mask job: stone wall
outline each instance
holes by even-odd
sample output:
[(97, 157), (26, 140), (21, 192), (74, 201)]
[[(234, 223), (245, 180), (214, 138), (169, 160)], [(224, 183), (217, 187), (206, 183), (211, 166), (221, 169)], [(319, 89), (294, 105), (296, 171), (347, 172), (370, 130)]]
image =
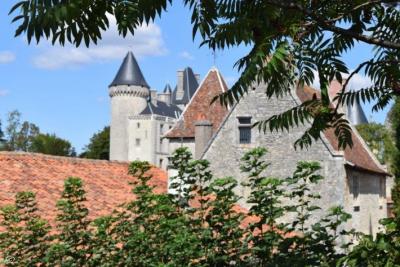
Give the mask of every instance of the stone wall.
[[(347, 176), (347, 182), (346, 207), (350, 214), (352, 214), (351, 227), (363, 232), (366, 233), (376, 234), (378, 230), (382, 230), (378, 220), (387, 217), (386, 189), (385, 176), (356, 170), (351, 168), (346, 168)], [(356, 187), (355, 183), (359, 183)]]
[[(239, 169), (241, 156), (252, 148), (260, 146), (268, 149), (266, 160), (271, 163), (266, 172), (267, 176), (286, 177), (291, 175), (295, 170), (297, 162), (303, 160), (320, 162), (322, 168), (321, 173), (325, 178), (313, 189), (321, 195), (321, 199), (316, 204), (323, 209), (315, 215), (319, 216), (327, 212), (329, 208), (335, 205), (341, 205), (346, 207), (346, 211), (351, 212), (350, 207), (347, 202), (348, 192), (348, 187), (346, 178), (345, 161), (342, 153), (333, 150), (329, 143), (324, 137), (322, 141), (317, 141), (307, 150), (294, 149), (294, 143), (302, 134), (306, 128), (305, 126), (293, 129), (289, 132), (272, 132), (260, 133), (257, 128), (252, 128), (252, 144), (239, 144), (238, 116), (252, 116), (252, 123), (286, 111), (300, 102), (293, 93), (280, 99), (273, 97), (269, 100), (265, 95), (263, 86), (259, 86), (256, 90), (250, 92), (235, 107), (227, 118), (221, 129), (210, 143), (203, 157), (211, 162), (212, 171), (217, 177), (232, 176), (237, 178), (239, 183), (245, 181), (246, 177)], [(239, 185), (235, 192), (244, 197), (240, 204), (248, 207), (246, 200), (249, 194), (249, 189)], [(364, 225), (358, 225), (357, 229), (365, 229), (365, 225), (370, 225), (364, 223)], [(376, 206), (370, 208), (378, 211)]]

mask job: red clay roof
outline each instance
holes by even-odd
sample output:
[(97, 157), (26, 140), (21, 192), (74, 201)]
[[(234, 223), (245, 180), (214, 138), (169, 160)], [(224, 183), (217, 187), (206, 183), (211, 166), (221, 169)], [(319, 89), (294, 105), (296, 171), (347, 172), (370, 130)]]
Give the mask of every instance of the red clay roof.
[[(89, 217), (94, 218), (100, 216), (109, 214), (121, 204), (134, 199), (132, 192), (132, 187), (129, 183), (137, 179), (128, 174), (128, 163), (107, 161), (103, 160), (93, 160), (52, 156), (30, 153), (8, 152), (0, 152), (0, 206), (14, 203), (16, 193), (23, 191), (31, 191), (36, 193), (37, 201), (40, 215), (53, 224), (57, 213), (56, 206), (57, 200), (60, 199), (65, 179), (72, 176), (81, 178), (84, 183), (84, 188), (87, 193), (87, 206), (89, 210)], [(155, 187), (155, 192), (160, 193), (167, 192), (167, 174), (162, 170), (154, 167), (150, 172), (153, 176), (149, 183)]]
[(213, 124), (213, 134), (217, 131), (229, 110), (218, 103), (220, 102), (215, 102), (210, 105), (213, 98), (217, 95), (228, 90), (227, 85), (217, 69), (211, 69), (208, 74), (204, 79), (200, 86), (184, 111), (181, 118), (175, 126), (171, 130), (167, 132), (165, 136), (169, 138), (194, 138), (195, 134), (195, 125), (196, 121), (203, 120), (201, 121), (208, 120)]
[[(344, 151), (344, 158), (349, 162), (353, 164), (357, 168), (378, 173), (387, 174), (387, 172), (378, 164), (376, 159), (374, 159), (372, 154), (368, 150), (368, 149), (363, 143), (360, 136), (352, 131), (353, 148), (347, 147)], [(312, 98), (315, 93), (320, 98), (320, 93), (316, 90), (307, 86), (302, 87), (304, 88), (298, 88), (296, 92), (299, 99), (303, 102)], [(335, 150), (339, 151), (338, 141), (334, 133), (334, 129), (331, 128), (325, 131), (324, 134), (327, 139)]]

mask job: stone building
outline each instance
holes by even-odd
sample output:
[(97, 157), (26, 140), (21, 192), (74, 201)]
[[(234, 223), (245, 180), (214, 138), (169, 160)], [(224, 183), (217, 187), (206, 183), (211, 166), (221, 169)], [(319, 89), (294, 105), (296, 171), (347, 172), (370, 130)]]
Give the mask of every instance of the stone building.
[(165, 169), (167, 165), (167, 161), (169, 154), (169, 148), (168, 139), (162, 139), (163, 134), (171, 128), (179, 117), (183, 109), (189, 102), (198, 87), (198, 80), (199, 76), (194, 74), (190, 67), (178, 72), (178, 80), (176, 88), (172, 90), (170, 85), (166, 85), (164, 90), (160, 93), (150, 87), (146, 81), (138, 64), (132, 52), (128, 52), (115, 78), (109, 87), (109, 93), (111, 100), (110, 160), (127, 161), (144, 160)]
[[(254, 122), (279, 114), (311, 98), (315, 95), (319, 96), (319, 92), (309, 87), (291, 89), (290, 93), (280, 98), (268, 98), (265, 94), (265, 85), (258, 85), (246, 95), (236, 105), (226, 108), (215, 102), (210, 105), (213, 97), (229, 89), (218, 69), (212, 68), (198, 86), (198, 76), (189, 68), (178, 72), (178, 82), (174, 91), (168, 84), (162, 93), (157, 93), (148, 86), (132, 53), (128, 53), (110, 89), (112, 111), (111, 134), (111, 159), (127, 161), (139, 159), (148, 161), (165, 169), (168, 163), (168, 158), (176, 148), (184, 146), (189, 148), (197, 159), (206, 159), (210, 161), (213, 173), (218, 177), (232, 176), (237, 178), (239, 183), (236, 192), (243, 197), (240, 204), (245, 207), (249, 189), (240, 185), (245, 178), (239, 168), (241, 156), (252, 148), (261, 146), (268, 149), (266, 160), (272, 164), (267, 171), (269, 176), (286, 177), (292, 174), (299, 160), (311, 160), (320, 162), (325, 179), (313, 189), (323, 196), (318, 203), (322, 210), (320, 215), (333, 205), (342, 205), (353, 217), (348, 226), (366, 233), (377, 233), (379, 225), (379, 220), (387, 216), (387, 199), (386, 192), (387, 172), (370, 151), (370, 150), (352, 125), (352, 135), (354, 146), (343, 151), (339, 149), (337, 140), (332, 129), (325, 131), (320, 139), (307, 150), (295, 150), (293, 144), (304, 132), (308, 126), (299, 127), (286, 132), (260, 133), (257, 129), (251, 127)], [(349, 107), (340, 107), (352, 123), (356, 124), (368, 122), (360, 106), (356, 105)], [(332, 99), (341, 88), (341, 84), (333, 82), (329, 92)], [(170, 169), (168, 174), (172, 175), (174, 171)]]
[[(322, 208), (321, 215), (334, 205), (342, 205), (353, 217), (348, 226), (366, 233), (377, 233), (379, 226), (379, 219), (387, 217), (387, 207), (386, 184), (387, 172), (370, 151), (354, 127), (352, 127), (353, 149), (339, 150), (337, 141), (332, 129), (325, 132), (321, 140), (312, 145), (308, 150), (295, 150), (293, 144), (302, 134), (306, 128), (305, 126), (292, 129), (289, 133), (285, 132), (262, 133), (250, 126), (255, 122), (283, 112), (309, 99), (315, 94), (319, 95), (318, 91), (308, 87), (294, 89), (287, 96), (279, 98), (269, 98), (264, 94), (265, 86), (259, 85), (242, 98), (240, 102), (229, 109), (224, 110), (215, 106), (207, 109), (198, 104), (203, 97), (196, 97), (206, 93), (208, 89), (200, 87), (192, 100), (173, 129), (166, 135), (175, 149), (177, 143), (188, 146), (196, 157), (209, 160), (214, 174), (218, 177), (232, 176), (238, 179), (239, 185), (236, 189), (237, 194), (243, 197), (241, 205), (247, 208), (246, 199), (249, 194), (249, 189), (240, 185), (246, 177), (242, 174), (239, 168), (241, 156), (252, 148), (263, 146), (269, 150), (266, 159), (272, 165), (267, 169), (268, 175), (279, 177), (286, 177), (292, 174), (296, 167), (297, 162), (301, 160), (311, 160), (320, 162), (322, 167), (322, 174), (326, 177), (315, 189), (322, 197), (317, 205)], [(367, 122), (360, 106), (347, 108), (342, 108), (354, 122), (361, 123)], [(169, 175), (173, 175), (174, 170), (169, 170)], [(197, 113), (201, 115), (197, 117), (190, 115)], [(215, 89), (213, 95), (219, 92)], [(356, 116), (351, 112), (356, 110)], [(213, 115), (218, 114), (217, 119)]]

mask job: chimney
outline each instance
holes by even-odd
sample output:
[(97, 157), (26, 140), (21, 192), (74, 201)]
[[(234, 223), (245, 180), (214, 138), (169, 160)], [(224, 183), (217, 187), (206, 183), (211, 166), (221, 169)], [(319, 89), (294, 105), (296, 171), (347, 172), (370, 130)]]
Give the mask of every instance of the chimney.
[(169, 93), (161, 93), (159, 94), (158, 95), (158, 100), (167, 104), (168, 105), (172, 104), (171, 103), (171, 94)]
[(152, 104), (156, 106), (157, 104), (157, 90), (151, 89), (150, 92), (150, 100)]
[(200, 84), (201, 80), (200, 82), (200, 74), (195, 74), (195, 78), (196, 78), (198, 84)]
[(204, 115), (199, 118), (199, 119), (195, 124), (195, 157), (196, 159), (200, 159), (208, 143), (212, 136), (212, 124), (210, 121), (206, 120)]
[(337, 79), (333, 80), (332, 81), (329, 86), (329, 92), (328, 90), (329, 97), (331, 101), (335, 98), (337, 94), (341, 92), (342, 89), (344, 84), (346, 81), (344, 78), (341, 84)]
[(177, 84), (176, 99), (179, 100), (183, 98), (184, 92), (183, 90), (184, 86), (184, 70), (178, 70), (177, 73)]

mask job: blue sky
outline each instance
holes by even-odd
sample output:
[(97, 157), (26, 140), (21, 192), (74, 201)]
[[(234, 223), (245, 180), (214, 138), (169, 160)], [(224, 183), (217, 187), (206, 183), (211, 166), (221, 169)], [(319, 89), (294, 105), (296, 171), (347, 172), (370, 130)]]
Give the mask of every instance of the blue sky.
[[(23, 120), (29, 120), (39, 126), (42, 132), (54, 133), (63, 138), (70, 140), (79, 153), (93, 134), (109, 123), (110, 118), (108, 90), (108, 86), (113, 79), (126, 52), (131, 49), (137, 57), (143, 73), (149, 85), (155, 89), (162, 90), (166, 83), (176, 84), (176, 71), (190, 65), (202, 78), (214, 64), (213, 54), (206, 48), (199, 48), (199, 40), (192, 41), (192, 28), (190, 22), (190, 12), (178, 2), (151, 25), (139, 29), (136, 35), (125, 40), (119, 37), (114, 28), (107, 32), (99, 46), (87, 49), (83, 48), (52, 46), (47, 41), (43, 41), (38, 45), (34, 44), (28, 45), (23, 37), (14, 38), (15, 25), (11, 24), (11, 17), (7, 16), (9, 9), (17, 1), (3, 0), (0, 10), (0, 117), (4, 124), (8, 112), (17, 109), (23, 114)], [(237, 71), (233, 69), (233, 63), (247, 52), (247, 48), (240, 47), (217, 53), (215, 64), (221, 71), (228, 84), (232, 84), (238, 77)], [(361, 45), (344, 57), (350, 68), (354, 68), (359, 61), (371, 56), (370, 47)], [(387, 111), (371, 114), (370, 108), (366, 107), (367, 117), (379, 122), (384, 122)], [(360, 75), (353, 86), (361, 85), (369, 82)]]

